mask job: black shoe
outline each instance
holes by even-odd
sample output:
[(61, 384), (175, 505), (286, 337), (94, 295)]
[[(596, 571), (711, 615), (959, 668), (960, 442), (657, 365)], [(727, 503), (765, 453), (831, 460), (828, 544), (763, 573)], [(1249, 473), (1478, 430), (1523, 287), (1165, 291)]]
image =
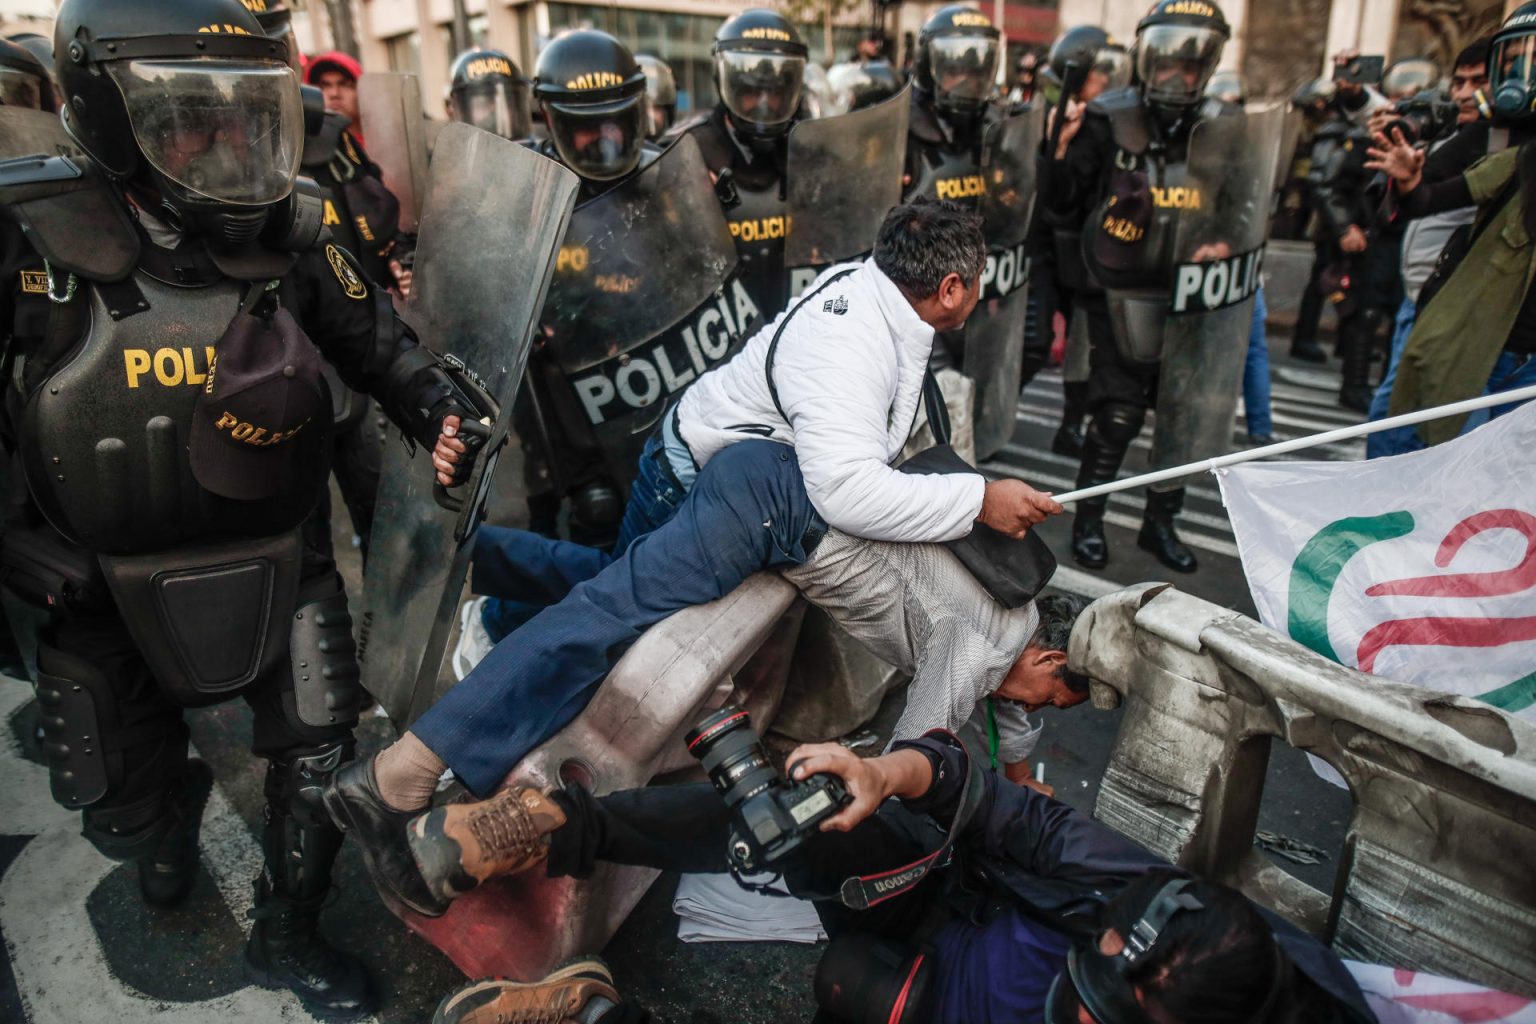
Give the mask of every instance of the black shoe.
[(1340, 389), (1338, 401), (1342, 407), (1361, 413), (1368, 413), (1373, 399), (1373, 389), (1368, 386), (1345, 386)]
[(367, 970), (360, 961), (330, 946), (318, 933), (318, 916), (326, 894), (301, 899), (278, 893), (265, 875), (255, 882), (255, 905), (250, 914), (255, 922), (245, 949), (246, 975), (253, 983), (268, 989), (291, 989), (310, 1013), (325, 1020), (350, 1020), (373, 1012), (378, 1002)]
[(1315, 340), (1297, 340), (1292, 342), (1290, 349), (1290, 354), (1292, 358), (1307, 362), (1318, 363), (1326, 363), (1328, 359), (1327, 354)]
[(1184, 493), (1183, 488), (1167, 492), (1151, 491), (1147, 493), (1144, 520), (1138, 536), (1138, 547), (1154, 554), (1164, 566), (1181, 573), (1191, 573), (1197, 570), (1198, 564), (1194, 553), (1179, 540), (1174, 525), (1174, 518), (1183, 507)]
[(1090, 569), (1103, 569), (1109, 562), (1107, 541), (1104, 534), (1102, 508), (1080, 507), (1075, 515), (1072, 530), (1072, 555), (1080, 565)]
[(416, 866), (407, 841), (407, 824), (424, 810), (396, 811), (388, 806), (378, 792), (372, 758), (363, 758), (337, 771), (327, 783), (323, 795), (324, 807), (336, 826), (351, 834), (361, 851), (372, 882), (381, 894), (396, 900), (417, 913), (430, 917), (442, 916), (450, 905), (431, 892)]
[(1085, 435), (1080, 425), (1075, 427), (1064, 424), (1059, 427), (1054, 437), (1051, 446), (1052, 453), (1076, 458), (1081, 456), (1085, 442)]
[(194, 758), (188, 762), (183, 780), (172, 800), (172, 822), (152, 853), (137, 859), (140, 889), (144, 901), (153, 908), (168, 909), (181, 903), (193, 887), (199, 863), (199, 835), (202, 816), (213, 785), (213, 776), (208, 764)]

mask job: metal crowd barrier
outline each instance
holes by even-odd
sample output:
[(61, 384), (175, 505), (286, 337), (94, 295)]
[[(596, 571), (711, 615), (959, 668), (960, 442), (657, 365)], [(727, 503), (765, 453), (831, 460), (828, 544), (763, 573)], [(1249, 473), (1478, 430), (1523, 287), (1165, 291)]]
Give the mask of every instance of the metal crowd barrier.
[[(1340, 666), (1237, 613), (1156, 583), (1108, 594), (1088, 608), (1073, 633), (1068, 662), (1091, 678), (1094, 705), (1125, 708), (1120, 731), (1097, 799), (1096, 817), (1152, 850), (1200, 874), (1231, 884), (1325, 939), (1340, 956), (1453, 977), (1536, 997), (1536, 727), (1475, 700), (1384, 681)], [(1272, 737), (1323, 759), (1347, 780), (1354, 804), (1332, 893), (1323, 893), (1282, 872), (1253, 846)]]

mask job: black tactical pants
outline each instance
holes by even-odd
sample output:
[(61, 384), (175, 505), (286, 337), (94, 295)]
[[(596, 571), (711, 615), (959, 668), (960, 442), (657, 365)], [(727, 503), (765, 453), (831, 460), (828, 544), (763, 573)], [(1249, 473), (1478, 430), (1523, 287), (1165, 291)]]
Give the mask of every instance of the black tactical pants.
[[(148, 832), (183, 779), (187, 764), (189, 735), (182, 707), (159, 687), (114, 603), (104, 598), (96, 608), (63, 611), (42, 634), (38, 661), (42, 672), (66, 680), (79, 680), (95, 693), (95, 727), (75, 720), (66, 723), (70, 737), (91, 736), (103, 755), (106, 781), (105, 793), (84, 807), (85, 835), (111, 857), (138, 856), (138, 850), (115, 847), (114, 839)], [(352, 740), (352, 721), (318, 727), (305, 724), (298, 715), (290, 659), (282, 657), (275, 668), (240, 693), (253, 714), (252, 753), (268, 761), (286, 761)], [(317, 525), (306, 524), (298, 604), (335, 592), (341, 584), (327, 546), (322, 550), (310, 541)], [(293, 615), (293, 609), (273, 609), (273, 615)]]
[(1097, 422), (1100, 418), (1116, 421), (1111, 433), (1114, 445), (1122, 455), (1139, 432), (1147, 411), (1156, 405), (1160, 365), (1132, 362), (1123, 356), (1115, 338), (1104, 295), (1099, 293), (1079, 296), (1077, 303), (1087, 317), (1090, 346), (1090, 374), (1088, 384), (1088, 412)]

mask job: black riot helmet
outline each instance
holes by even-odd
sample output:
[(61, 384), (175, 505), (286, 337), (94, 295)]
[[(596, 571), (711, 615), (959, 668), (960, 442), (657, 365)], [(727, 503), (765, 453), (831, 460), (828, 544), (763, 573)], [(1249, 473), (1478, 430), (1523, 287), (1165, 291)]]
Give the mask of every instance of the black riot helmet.
[(283, 42), (287, 48), (287, 58), (289, 65), (302, 75), (302, 57), (292, 22), (292, 11), (280, 0), (241, 0), (254, 15), (268, 37)]
[(64, 0), (57, 14), (54, 44), (64, 126), (76, 142), (109, 174), (152, 185), (185, 225), (196, 215), (237, 213), (257, 224), (268, 208), (292, 192), (302, 150), (303, 122), (298, 78), (286, 62), (286, 45), (265, 35), (260, 24), (240, 0)]
[(55, 107), (50, 79), (45, 68), (30, 50), (16, 42), (0, 40), (0, 106), (18, 106), (51, 111)]
[(677, 93), (675, 77), (671, 68), (666, 62), (654, 56), (642, 54), (635, 57), (646, 77), (646, 99), (649, 115), (649, 137), (654, 139), (663, 135), (671, 128), (676, 119)]
[(534, 95), (540, 102), (551, 138), (562, 161), (584, 178), (597, 181), (615, 180), (629, 173), (638, 163), (646, 136), (645, 75), (628, 49), (611, 35), (595, 30), (577, 30), (551, 41), (539, 56), (534, 79)]
[(1225, 44), (1230, 37), (1230, 29), (1220, 8), (1210, 0), (1160, 0), (1138, 25), (1134, 50), (1135, 70), (1143, 98), (1148, 104), (1170, 110), (1180, 110), (1192, 107), (1201, 101), (1206, 85), (1216, 68)]
[(1187, 988), (1179, 994), (1177, 983), (1185, 964), (1205, 962), (1206, 978), (1213, 969), (1208, 960), (1220, 956), (1233, 973), (1226, 991), (1194, 993), (1209, 1021), (1229, 1020), (1234, 1024), (1264, 1024), (1289, 1017), (1296, 972), (1267, 922), (1239, 892), (1179, 876), (1170, 871), (1156, 871), (1136, 879), (1104, 911), (1106, 930), (1070, 948), (1066, 970), (1058, 974), (1047, 995), (1044, 1018), (1047, 1024), (1079, 1024), (1081, 1009), (1097, 1024), (1149, 1024), (1176, 1016), (1168, 999), (1192, 1001)]
[(1421, 92), (1435, 87), (1441, 77), (1438, 67), (1431, 59), (1420, 57), (1412, 57), (1395, 61), (1386, 71), (1382, 79), (1381, 89), (1388, 99), (1395, 101), (1409, 99)]
[(1509, 126), (1522, 126), (1536, 122), (1536, 2), (1527, 2), (1515, 10), (1504, 22), (1492, 41), (1489, 64), (1489, 89), (1493, 99), (1494, 118), (1497, 124)]
[(453, 120), (469, 124), (508, 139), (525, 139), (531, 134), (531, 106), (527, 81), (511, 58), (504, 52), (492, 49), (472, 49), (460, 54), (453, 62), (448, 102), (450, 115)]
[(1067, 81), (1069, 69), (1087, 68), (1101, 72), (1105, 77), (1104, 90), (1123, 88), (1131, 83), (1131, 65), (1129, 53), (1123, 45), (1098, 26), (1085, 25), (1069, 28), (1052, 45), (1048, 59), (1049, 68), (1058, 82)]
[(794, 25), (776, 11), (751, 8), (725, 21), (716, 33), (711, 49), (716, 87), (736, 131), (747, 137), (778, 138), (787, 132), (800, 105), (808, 51)]
[(943, 7), (925, 23), (919, 35), (915, 69), (916, 85), (933, 99), (935, 106), (949, 114), (974, 115), (981, 110), (994, 90), (1000, 51), (1000, 33), (987, 17), (972, 7), (957, 4)]

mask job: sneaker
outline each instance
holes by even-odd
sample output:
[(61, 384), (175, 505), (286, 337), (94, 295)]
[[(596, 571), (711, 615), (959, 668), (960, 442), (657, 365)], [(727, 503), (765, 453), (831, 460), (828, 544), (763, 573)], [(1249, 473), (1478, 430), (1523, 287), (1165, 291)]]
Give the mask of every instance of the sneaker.
[(565, 815), (559, 806), (538, 789), (513, 786), (484, 801), (453, 804), (435, 808), (411, 820), (406, 833), (415, 864), (432, 895), (436, 900), (451, 901), (493, 877), (518, 873), (544, 861), (548, 854), (548, 835), (566, 823)]
[(553, 1021), (592, 1021), (619, 1002), (610, 971), (601, 960), (594, 957), (571, 962), (537, 982), (523, 983), (505, 980), (488, 980), (471, 983), (450, 994), (439, 1004), (431, 1024), (542, 1024)]
[(460, 610), (459, 619), (460, 631), (458, 641), (452, 654), (452, 667), (457, 680), (463, 680), (490, 651), (495, 646), (483, 624), (482, 611), (488, 598), (477, 597), (464, 602)]

